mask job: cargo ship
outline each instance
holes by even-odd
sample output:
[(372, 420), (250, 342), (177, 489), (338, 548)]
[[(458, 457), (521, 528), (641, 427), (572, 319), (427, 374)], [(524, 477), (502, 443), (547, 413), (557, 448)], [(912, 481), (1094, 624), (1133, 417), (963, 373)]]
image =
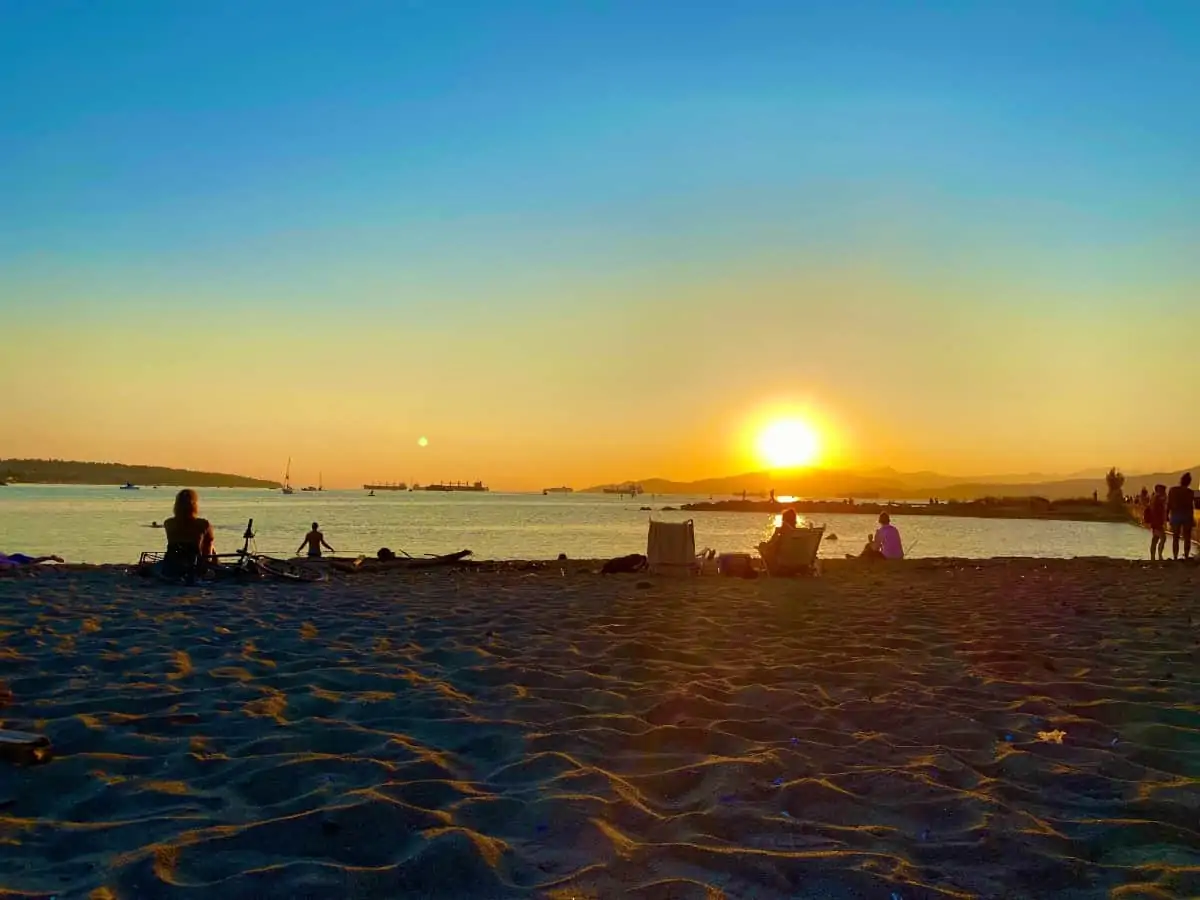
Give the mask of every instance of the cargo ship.
[(408, 491), (408, 485), (404, 482), (384, 482), (386, 483), (364, 484), (363, 486), (364, 490), (371, 491)]
[(464, 482), (439, 483), (423, 486), (414, 485), (414, 490), (441, 492), (488, 492), (489, 488), (478, 481), (469, 484)]
[(543, 489), (542, 494), (545, 495), (561, 493), (574, 493), (574, 488), (563, 486), (561, 487), (555, 487)]

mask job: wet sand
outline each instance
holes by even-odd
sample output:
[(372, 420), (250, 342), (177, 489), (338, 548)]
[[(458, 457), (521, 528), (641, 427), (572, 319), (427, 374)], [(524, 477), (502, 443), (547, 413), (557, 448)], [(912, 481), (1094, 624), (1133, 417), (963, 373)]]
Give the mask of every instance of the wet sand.
[(102, 569), (0, 579), (0, 727), (44, 732), (54, 743), (55, 760), (27, 770), (0, 762), (0, 889), (0, 896), (123, 898), (222, 897), (684, 898), (1187, 897), (1200, 891), (1200, 567), (1100, 561), (913, 561), (896, 567), (833, 562), (817, 580), (598, 577), (585, 566), (355, 574), (323, 584), (168, 588)]

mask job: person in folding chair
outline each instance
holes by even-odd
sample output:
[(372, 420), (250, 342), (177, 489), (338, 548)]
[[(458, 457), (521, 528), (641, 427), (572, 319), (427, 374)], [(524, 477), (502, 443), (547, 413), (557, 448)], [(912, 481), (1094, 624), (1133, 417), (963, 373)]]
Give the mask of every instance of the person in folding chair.
[(779, 547), (798, 526), (798, 519), (796, 511), (792, 508), (788, 508), (781, 513), (781, 522), (769, 539), (761, 543), (758, 547), (761, 556), (769, 569), (779, 552)]

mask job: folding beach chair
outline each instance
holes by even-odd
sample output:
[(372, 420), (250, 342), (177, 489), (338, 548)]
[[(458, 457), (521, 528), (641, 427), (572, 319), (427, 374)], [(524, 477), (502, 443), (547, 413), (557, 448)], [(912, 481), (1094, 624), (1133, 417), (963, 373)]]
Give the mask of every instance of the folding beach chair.
[(650, 572), (656, 574), (697, 574), (700, 569), (700, 561), (697, 557), (693, 521), (689, 520), (677, 523), (650, 520), (647, 541), (647, 559)]
[(820, 544), (825, 530), (824, 526), (808, 528), (799, 528), (783, 533), (776, 543), (765, 542), (759, 545), (759, 551), (768, 572), (771, 576), (788, 576), (814, 573)]

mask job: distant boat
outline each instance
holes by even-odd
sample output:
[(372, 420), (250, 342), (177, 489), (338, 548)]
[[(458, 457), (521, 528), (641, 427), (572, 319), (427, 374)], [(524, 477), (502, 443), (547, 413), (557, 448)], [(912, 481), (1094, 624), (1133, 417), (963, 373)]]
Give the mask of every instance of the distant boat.
[(489, 488), (482, 484), (482, 482), (477, 481), (470, 484), (463, 482), (440, 483), (421, 487), (414, 486), (414, 489), (418, 490), (440, 492), (488, 492)]
[(408, 491), (408, 485), (404, 482), (382, 482), (384, 483), (363, 484), (364, 489), (372, 492), (377, 491)]
[(290, 486), (290, 456), (288, 459), (283, 486), (280, 492), (286, 495), (290, 495), (294, 493), (294, 489)]
[(139, 486), (135, 485), (131, 482), (127, 482), (118, 489), (125, 490), (140, 490)]
[(367, 496), (371, 497), (375, 497), (376, 495), (374, 490), (370, 490)]
[(626, 484), (603, 488), (603, 493), (608, 494), (618, 494), (622, 495), (627, 494), (634, 496), (640, 495), (644, 492), (641, 484), (631, 483), (624, 483)]
[(545, 495), (560, 493), (574, 493), (573, 488), (564, 486), (560, 487), (556, 487), (544, 489), (542, 493)]

